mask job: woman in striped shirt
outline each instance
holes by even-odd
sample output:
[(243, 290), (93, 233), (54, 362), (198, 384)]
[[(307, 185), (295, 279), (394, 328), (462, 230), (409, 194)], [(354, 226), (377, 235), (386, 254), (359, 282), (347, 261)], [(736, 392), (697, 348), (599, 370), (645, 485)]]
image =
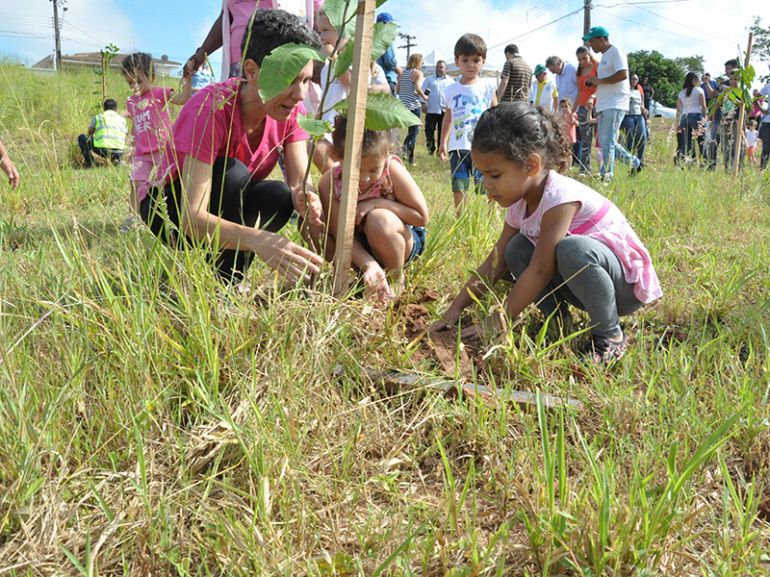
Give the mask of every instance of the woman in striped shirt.
[[(409, 110), (419, 118), (420, 117), (422, 100), (426, 102), (427, 98), (422, 89), (422, 85), (424, 78), (424, 74), (421, 69), (423, 61), (423, 55), (416, 53), (410, 56), (407, 68), (403, 73), (398, 82), (397, 91), (400, 100)], [(403, 144), (403, 158), (412, 165), (414, 164), (414, 151), (419, 128), (419, 124), (409, 128), (408, 132)]]

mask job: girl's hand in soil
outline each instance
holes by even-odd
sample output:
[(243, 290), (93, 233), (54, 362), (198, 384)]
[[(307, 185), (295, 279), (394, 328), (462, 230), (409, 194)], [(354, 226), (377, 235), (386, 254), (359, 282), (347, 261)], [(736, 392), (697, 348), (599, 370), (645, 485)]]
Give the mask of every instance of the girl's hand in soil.
[(455, 314), (449, 311), (447, 311), (441, 318), (430, 325), (427, 330), (429, 335), (439, 332), (456, 329), (461, 314)]
[(506, 325), (506, 320), (504, 314), (500, 311), (493, 311), (477, 325), (470, 326), (462, 330), (461, 335), (461, 339), (474, 340), (490, 340), (504, 329)]
[(306, 218), (309, 224), (319, 226), (323, 226), (323, 208), (319, 196), (308, 187), (307, 194), (301, 186), (292, 192), (292, 197), (294, 208), (301, 217)]
[(368, 297), (380, 302), (384, 302), (393, 297), (393, 295), (385, 272), (380, 265), (375, 262), (368, 265), (363, 271), (363, 279), (365, 287), (365, 292)]

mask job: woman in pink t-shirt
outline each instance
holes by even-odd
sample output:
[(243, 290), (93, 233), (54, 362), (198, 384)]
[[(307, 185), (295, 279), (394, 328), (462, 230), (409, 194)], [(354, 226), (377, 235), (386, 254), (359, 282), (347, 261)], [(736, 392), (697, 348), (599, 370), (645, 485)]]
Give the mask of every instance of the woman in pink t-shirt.
[[(296, 121), (314, 68), (309, 61), (290, 86), (273, 98), (263, 102), (259, 93), (259, 70), (265, 56), (281, 45), (295, 43), (320, 48), (320, 40), (303, 19), (281, 10), (264, 10), (256, 13), (251, 26), (260, 33), (251, 35), (245, 50), (243, 78), (213, 84), (196, 93), (183, 108), (173, 127), (173, 132), (158, 170), (158, 180), (140, 205), (140, 213), (153, 232), (167, 242), (175, 244), (185, 236), (194, 242), (215, 243), (216, 267), (221, 277), (230, 282), (241, 281), (254, 253), (291, 282), (307, 280), (310, 274), (318, 272), (322, 257), (276, 234), (297, 210), (316, 235), (321, 231), (321, 204), (310, 183), (305, 195), (304, 176), (308, 161), (306, 143), (308, 137)], [(266, 181), (282, 153), (284, 161), (286, 181)]]
[(314, 14), (323, 6), (323, 0), (223, 0), (222, 12), (212, 26), (203, 43), (188, 60), (184, 68), (184, 76), (190, 75), (198, 70), (206, 58), (221, 47), (223, 51), (222, 55), (221, 80), (241, 76), (241, 68), (242, 44), (251, 17), (256, 9), (283, 9), (307, 20), (308, 24), (312, 28), (314, 24)]
[[(504, 309), (487, 317), (483, 329), (498, 330), (522, 313), (529, 304), (536, 303), (548, 320), (562, 323), (561, 329), (569, 325), (568, 303), (585, 310), (591, 318), (591, 337), (583, 351), (588, 358), (598, 363), (608, 363), (622, 356), (626, 347), (626, 339), (619, 323), (619, 316), (630, 314), (661, 296), (662, 292), (648, 252), (617, 207), (612, 202), (586, 186), (557, 172), (554, 168), (565, 169), (569, 161), (570, 144), (554, 118), (522, 103), (504, 103), (485, 112), (477, 124), (472, 145), (473, 163), (481, 172), (490, 198), (508, 209), (501, 236), (485, 261), (459, 293), (441, 319), (431, 326), (430, 331), (448, 330), (457, 326), (462, 311), (502, 278), (512, 275), (517, 281), (505, 301)], [(482, 328), (473, 326), (463, 330), (463, 337), (478, 336)]]

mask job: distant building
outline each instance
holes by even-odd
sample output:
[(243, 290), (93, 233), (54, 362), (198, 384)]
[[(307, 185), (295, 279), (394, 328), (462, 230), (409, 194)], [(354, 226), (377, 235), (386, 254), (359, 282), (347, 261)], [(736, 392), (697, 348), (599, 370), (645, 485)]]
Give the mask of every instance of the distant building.
[[(98, 52), (91, 52), (87, 53), (80, 53), (69, 55), (62, 55), (62, 69), (71, 69), (96, 68), (101, 66), (101, 54)], [(159, 58), (153, 58), (153, 64), (155, 72), (157, 76), (168, 76), (175, 72), (178, 72), (182, 65), (182, 63), (170, 60), (164, 55)], [(53, 55), (49, 55), (32, 66), (32, 69), (49, 71), (54, 70), (54, 60)], [(110, 68), (120, 70), (122, 60), (129, 54), (118, 53), (110, 64)]]

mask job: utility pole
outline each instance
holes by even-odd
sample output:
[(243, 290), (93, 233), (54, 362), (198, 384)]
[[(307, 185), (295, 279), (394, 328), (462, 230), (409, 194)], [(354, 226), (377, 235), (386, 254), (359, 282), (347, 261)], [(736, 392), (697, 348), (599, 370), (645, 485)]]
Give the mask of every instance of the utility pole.
[[(584, 14), (583, 35), (587, 34), (591, 27), (591, 0), (584, 0)], [(583, 45), (588, 46), (589, 44), (586, 40)]]
[(410, 57), (410, 52), (411, 48), (417, 45), (416, 43), (412, 43), (411, 41), (416, 39), (416, 36), (407, 34), (399, 33), (398, 36), (406, 40), (406, 44), (398, 47), (401, 48), (406, 48), (407, 52), (407, 62)]
[[(61, 22), (59, 18), (59, 3), (63, 5), (66, 4), (66, 0), (50, 0), (53, 4), (54, 25), (55, 43), (55, 49), (54, 66), (57, 71), (61, 69), (61, 37), (60, 39)], [(62, 15), (68, 9), (63, 6)]]

